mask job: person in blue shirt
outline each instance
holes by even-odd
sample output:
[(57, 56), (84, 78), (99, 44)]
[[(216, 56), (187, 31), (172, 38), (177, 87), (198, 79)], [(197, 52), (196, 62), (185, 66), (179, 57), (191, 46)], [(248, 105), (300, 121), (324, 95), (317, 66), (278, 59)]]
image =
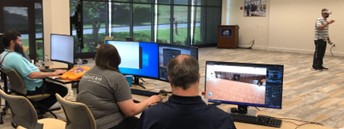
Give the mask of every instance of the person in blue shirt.
[(172, 90), (172, 94), (167, 102), (157, 104), (152, 106), (144, 111), (141, 115), (137, 129), (236, 129), (232, 118), (230, 114), (224, 111), (213, 105), (208, 105), (204, 102), (199, 94), (199, 84), (200, 78), (198, 61), (192, 57), (188, 55), (180, 55), (171, 60), (168, 64), (167, 68), (168, 74), (168, 79), (171, 85)]
[[(5, 49), (0, 55), (1, 67), (5, 69), (8, 68), (14, 69), (22, 78), (25, 86), (27, 90), (27, 95), (33, 95), (38, 94), (47, 93), (51, 94), (51, 96), (38, 102), (48, 108), (57, 102), (55, 95), (56, 92), (62, 96), (67, 95), (68, 91), (66, 87), (58, 84), (45, 81), (43, 81), (43, 78), (60, 75), (66, 71), (64, 70), (57, 70), (53, 72), (40, 72), (40, 70), (26, 58), (23, 52), (21, 34), (16, 31), (10, 31), (3, 34), (2, 44)], [(45, 114), (45, 109), (37, 109), (39, 113)]]

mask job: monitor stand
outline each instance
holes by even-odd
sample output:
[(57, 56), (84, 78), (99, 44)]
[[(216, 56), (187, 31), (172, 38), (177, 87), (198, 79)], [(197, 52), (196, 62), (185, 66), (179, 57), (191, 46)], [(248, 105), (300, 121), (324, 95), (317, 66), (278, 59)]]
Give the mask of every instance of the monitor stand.
[(142, 82), (141, 84), (139, 80), (142, 79), (140, 80), (145, 81), (141, 78), (136, 76), (134, 76), (134, 79), (133, 84), (136, 85), (137, 85), (143, 88), (143, 89), (147, 89), (146, 88), (143, 84)]
[(74, 64), (69, 64), (68, 62), (67, 66), (68, 64), (67, 69), (69, 70), (73, 68), (74, 66)]
[(233, 113), (242, 114), (253, 116), (257, 116), (257, 110), (253, 109), (248, 109), (248, 106), (237, 105), (239, 106), (236, 108), (229, 108), (228, 111), (229, 113)]

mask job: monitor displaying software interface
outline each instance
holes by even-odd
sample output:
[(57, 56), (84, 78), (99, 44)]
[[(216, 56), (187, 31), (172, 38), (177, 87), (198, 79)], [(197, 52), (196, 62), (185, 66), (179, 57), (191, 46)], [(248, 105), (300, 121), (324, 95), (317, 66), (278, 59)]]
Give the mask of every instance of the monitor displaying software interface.
[(167, 44), (159, 44), (159, 79), (165, 81), (167, 81), (167, 65), (170, 60), (177, 56), (181, 54), (191, 55), (192, 56), (198, 60), (198, 49), (197, 47), (187, 46), (183, 46)]
[(51, 45), (51, 51), (50, 56), (51, 54), (51, 60), (70, 64), (74, 64), (74, 37), (69, 35), (57, 34), (51, 34), (50, 37), (51, 41), (50, 47)]
[(207, 98), (209, 102), (223, 103), (240, 105), (245, 106), (254, 106), (280, 109), (282, 106), (283, 75), (283, 65), (256, 64), (227, 62), (206, 61), (205, 89)]
[(119, 71), (123, 74), (139, 76), (144, 77), (154, 78), (158, 78), (158, 44), (155, 43), (145, 42), (121, 41), (115, 41), (107, 40), (106, 43), (115, 46), (118, 51), (121, 58), (121, 63), (119, 66)]

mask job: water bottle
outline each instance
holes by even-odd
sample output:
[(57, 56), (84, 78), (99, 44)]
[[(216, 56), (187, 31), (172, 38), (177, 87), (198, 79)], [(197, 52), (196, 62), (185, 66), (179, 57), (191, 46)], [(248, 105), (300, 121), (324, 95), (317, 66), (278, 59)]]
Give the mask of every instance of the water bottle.
[(79, 58), (77, 61), (77, 72), (82, 72), (83, 70), (81, 66), (82, 64), (82, 60)]
[(44, 64), (45, 68), (49, 68), (50, 64), (50, 59), (47, 54), (46, 56), (45, 54), (44, 60)]
[(77, 64), (79, 68), (80, 68), (82, 64), (82, 60), (80, 58), (77, 60)]

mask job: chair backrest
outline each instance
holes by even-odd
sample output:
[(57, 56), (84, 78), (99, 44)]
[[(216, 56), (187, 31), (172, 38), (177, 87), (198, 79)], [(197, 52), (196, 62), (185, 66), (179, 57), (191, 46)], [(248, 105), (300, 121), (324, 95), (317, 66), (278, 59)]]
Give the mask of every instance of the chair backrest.
[(27, 93), (27, 89), (26, 89), (22, 78), (21, 77), (14, 69), (10, 68), (0, 68), (1, 72), (7, 75), (9, 79), (10, 86), (9, 88), (13, 91), (19, 93), (23, 95), (26, 95)]
[(88, 107), (84, 104), (79, 102), (74, 102), (68, 101), (62, 98), (59, 94), (55, 94), (58, 102), (59, 102), (64, 110), (66, 117), (67, 120), (66, 125), (66, 129), (96, 129), (96, 123), (94, 118), (91, 112)]
[(30, 101), (26, 98), (22, 96), (9, 95), (7, 94), (2, 90), (0, 90), (0, 96), (4, 98), (8, 103), (12, 112), (12, 118), (14, 123), (26, 128), (31, 129), (41, 129), (43, 128), (43, 124), (36, 122), (38, 121), (38, 117), (34, 108)]

